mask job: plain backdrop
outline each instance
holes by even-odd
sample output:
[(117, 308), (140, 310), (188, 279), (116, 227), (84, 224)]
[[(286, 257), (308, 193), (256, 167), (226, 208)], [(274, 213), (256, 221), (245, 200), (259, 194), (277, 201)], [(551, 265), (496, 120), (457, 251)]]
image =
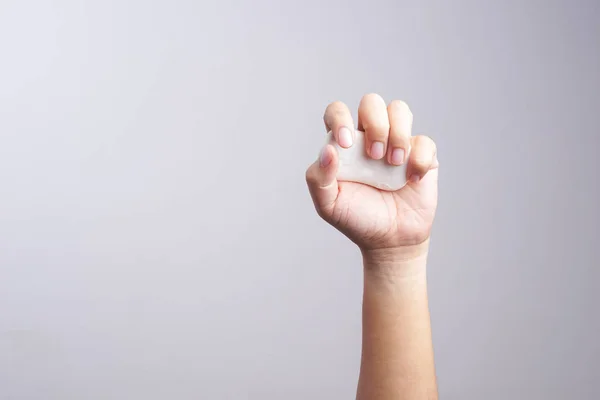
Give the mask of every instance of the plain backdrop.
[(438, 143), (440, 164), (440, 197), (429, 262), (430, 298), (441, 399), (544, 400), (600, 398), (599, 223), (600, 5), (598, 1), (193, 1), (23, 1), (0, 1), (0, 400), (141, 399), (353, 399), (360, 357), (362, 271), (359, 252), (346, 238), (317, 218), (304, 183), (304, 170), (316, 158), (325, 132), (321, 116), (328, 102), (343, 100), (355, 112), (362, 95), (372, 92), (409, 102), (415, 116), (414, 134), (428, 133)]

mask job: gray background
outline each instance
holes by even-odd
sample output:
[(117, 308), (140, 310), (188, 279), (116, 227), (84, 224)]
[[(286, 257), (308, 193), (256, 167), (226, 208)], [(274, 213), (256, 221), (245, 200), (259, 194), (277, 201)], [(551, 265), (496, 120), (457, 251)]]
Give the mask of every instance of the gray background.
[(361, 95), (371, 92), (408, 101), (415, 115), (415, 133), (428, 133), (438, 142), (441, 166), (439, 211), (434, 231), (430, 264), (430, 295), (441, 399), (600, 399), (599, 248), (599, 192), (600, 8), (598, 1), (432, 1), (428, 2), (318, 1), (3, 1), (0, 11), (0, 399), (353, 399), (360, 355), (361, 261), (355, 246), (316, 217), (305, 186), (304, 170), (316, 157), (323, 138), (322, 112), (329, 102), (340, 99), (356, 110)]

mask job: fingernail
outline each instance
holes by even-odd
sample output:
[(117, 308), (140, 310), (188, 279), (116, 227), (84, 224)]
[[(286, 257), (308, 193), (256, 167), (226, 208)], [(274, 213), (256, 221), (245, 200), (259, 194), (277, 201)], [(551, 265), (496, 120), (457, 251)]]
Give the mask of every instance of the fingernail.
[(415, 174), (410, 177), (410, 181), (414, 183), (418, 183), (420, 179), (419, 175)]
[(327, 147), (326, 147), (322, 149), (320, 156), (320, 166), (323, 168), (327, 167), (330, 164), (332, 160), (332, 156), (330, 150), (329, 152)]
[(404, 157), (405, 153), (404, 149), (399, 148), (392, 150), (391, 162), (395, 165), (401, 165), (404, 161)]
[(338, 138), (340, 146), (347, 148), (351, 147), (353, 142), (352, 133), (347, 127), (343, 127), (339, 130), (338, 134)]
[(371, 157), (375, 159), (380, 159), (383, 157), (384, 153), (384, 144), (381, 142), (373, 142), (371, 146)]

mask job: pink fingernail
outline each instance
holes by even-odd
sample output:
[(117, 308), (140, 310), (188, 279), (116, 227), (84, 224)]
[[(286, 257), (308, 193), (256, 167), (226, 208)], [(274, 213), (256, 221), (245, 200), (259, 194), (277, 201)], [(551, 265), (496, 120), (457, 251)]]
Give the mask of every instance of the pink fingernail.
[(404, 149), (399, 148), (395, 149), (394, 149), (391, 156), (391, 160), (392, 164), (397, 165), (401, 165), (404, 161), (404, 157), (405, 153)]
[(371, 154), (370, 154), (373, 159), (380, 159), (383, 157), (384, 153), (384, 144), (381, 142), (373, 142), (371, 146)]
[(324, 147), (321, 152), (320, 157), (320, 166), (323, 168), (327, 167), (331, 162), (332, 161), (332, 157), (331, 153), (328, 149), (328, 147)]
[(339, 143), (341, 147), (347, 148), (351, 147), (353, 142), (352, 133), (348, 128), (344, 127), (343, 127), (339, 130), (338, 137)]

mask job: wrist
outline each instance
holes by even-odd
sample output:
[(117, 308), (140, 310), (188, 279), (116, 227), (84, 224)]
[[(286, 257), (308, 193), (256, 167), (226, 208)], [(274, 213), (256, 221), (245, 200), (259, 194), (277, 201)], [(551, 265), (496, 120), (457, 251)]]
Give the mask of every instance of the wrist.
[(361, 249), (361, 253), (363, 258), (363, 264), (366, 274), (375, 275), (386, 277), (407, 277), (424, 276), (426, 271), (426, 265), (429, 248), (429, 239), (419, 244), (392, 248), (376, 249)]

